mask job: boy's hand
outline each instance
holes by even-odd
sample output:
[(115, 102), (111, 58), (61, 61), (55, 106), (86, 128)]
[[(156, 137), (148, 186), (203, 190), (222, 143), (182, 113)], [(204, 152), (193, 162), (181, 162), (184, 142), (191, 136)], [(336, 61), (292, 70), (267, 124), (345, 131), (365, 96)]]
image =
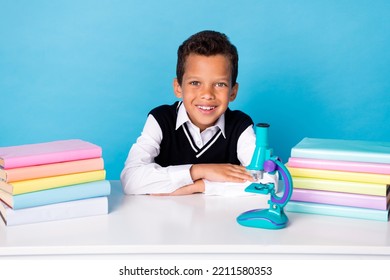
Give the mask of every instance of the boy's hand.
[(244, 166), (229, 164), (195, 164), (191, 167), (190, 172), (193, 180), (195, 181), (201, 179), (206, 179), (210, 181), (223, 182), (232, 182), (239, 183), (249, 181), (255, 181), (254, 179)]

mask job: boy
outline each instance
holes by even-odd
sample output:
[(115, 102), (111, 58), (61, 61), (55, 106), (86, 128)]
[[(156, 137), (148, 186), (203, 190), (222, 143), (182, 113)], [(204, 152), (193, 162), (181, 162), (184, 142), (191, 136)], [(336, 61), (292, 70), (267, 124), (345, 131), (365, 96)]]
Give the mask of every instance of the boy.
[[(173, 85), (175, 96), (183, 100), (172, 105), (163, 105), (152, 110), (149, 114), (142, 133), (130, 150), (125, 166), (121, 174), (121, 181), (125, 194), (150, 194), (181, 195), (197, 193), (228, 195), (243, 194), (246, 186), (254, 180), (244, 166), (249, 165), (255, 146), (255, 135), (253, 129), (253, 123), (250, 117), (240, 111), (231, 111), (227, 105), (237, 97), (238, 87), (236, 80), (238, 72), (238, 54), (235, 46), (231, 44), (226, 35), (215, 31), (203, 31), (189, 37), (178, 49), (178, 58), (176, 72), (177, 76), (174, 80)], [(266, 182), (273, 181), (272, 178), (265, 178)]]

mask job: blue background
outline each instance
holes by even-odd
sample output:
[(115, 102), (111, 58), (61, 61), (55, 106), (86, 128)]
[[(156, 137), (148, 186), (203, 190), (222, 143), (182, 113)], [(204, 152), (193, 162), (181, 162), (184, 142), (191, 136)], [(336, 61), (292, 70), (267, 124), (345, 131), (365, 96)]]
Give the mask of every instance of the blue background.
[(231, 109), (240, 109), (251, 115), (255, 122), (270, 122), (270, 144), (276, 153), (286, 162), (292, 147), (304, 137), (333, 138), (390, 141), (390, 1), (348, 1), (342, 0), (306, 1), (302, 0), (286, 1), (270, 0), (226, 1), (199, 0), (195, 1), (155, 0), (70, 1), (8, 1), (0, 0), (0, 93), (1, 99), (0, 146), (6, 146), (74, 138), (80, 138), (102, 146), (109, 179), (118, 179), (129, 149), (140, 133), (149, 110), (159, 104), (175, 102), (171, 83), (175, 75), (176, 52), (179, 45), (190, 35), (203, 29), (212, 29), (226, 33), (239, 50), (240, 60), (238, 81), (240, 85), (238, 98), (231, 104)]

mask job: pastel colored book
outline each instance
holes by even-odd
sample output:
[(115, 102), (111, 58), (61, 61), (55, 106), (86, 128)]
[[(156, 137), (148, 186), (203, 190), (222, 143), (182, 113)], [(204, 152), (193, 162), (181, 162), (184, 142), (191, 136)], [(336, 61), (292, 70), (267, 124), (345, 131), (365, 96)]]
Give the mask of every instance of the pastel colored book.
[(33, 192), (16, 195), (12, 195), (0, 189), (0, 199), (6, 204), (13, 209), (20, 209), (39, 206), (63, 202), (69, 201), (89, 198), (102, 196), (106, 196), (110, 194), (110, 185), (109, 181), (105, 180), (91, 182), (73, 185), (40, 191)]
[(102, 196), (104, 197), (91, 198), (66, 202), (47, 205), (23, 209), (15, 210), (0, 202), (0, 213), (4, 222), (8, 226), (22, 225), (27, 224), (60, 220), (77, 218), (108, 214), (108, 200), (107, 196)]
[(304, 168), (322, 169), (329, 170), (334, 170), (352, 172), (374, 173), (377, 174), (390, 174), (390, 164), (386, 164), (365, 162), (344, 161), (340, 160), (326, 160), (306, 158), (298, 158), (290, 157), (287, 164), (289, 167)]
[(388, 209), (389, 205), (390, 193), (386, 196), (382, 196), (364, 195), (359, 194), (343, 193), (324, 191), (313, 190), (299, 189), (294, 189), (293, 193), (291, 197), (291, 201), (296, 201), (316, 203), (336, 205), (345, 206), (367, 208), (373, 209), (384, 210)]
[(289, 203), (285, 206), (284, 210), (291, 212), (297, 212), (302, 213), (323, 215), (343, 217), (364, 219), (381, 221), (388, 222), (389, 210), (382, 210), (343, 206), (323, 204), (316, 203), (304, 202), (289, 201)]
[(55, 188), (84, 183), (101, 180), (105, 180), (106, 170), (99, 170), (97, 171), (93, 171), (78, 173), (57, 176), (49, 177), (27, 180), (8, 183), (0, 181), (0, 189), (13, 195), (21, 194)]
[(362, 162), (369, 162), (390, 164), (390, 142), (368, 141), (353, 140), (331, 139), (309, 138), (305, 138), (291, 149), (291, 157), (308, 158), (331, 160), (338, 160)]
[(6, 169), (54, 163), (77, 160), (92, 158), (102, 157), (102, 148), (92, 143), (78, 139), (72, 139), (68, 140), (64, 140), (32, 144), (4, 147), (0, 147), (0, 166)]
[(387, 196), (388, 190), (390, 186), (386, 184), (380, 184), (368, 183), (356, 182), (344, 181), (321, 179), (315, 178), (295, 177), (293, 176), (292, 178), (294, 186), (294, 189), (304, 189), (317, 190), (339, 192), (350, 193), (370, 195), (383, 196)]
[(292, 177), (301, 177), (316, 178), (325, 179), (346, 181), (359, 182), (371, 183), (384, 184), (390, 184), (390, 175), (386, 174), (363, 173), (359, 172), (352, 172), (329, 170), (321, 169), (301, 168), (297, 168), (288, 166), (288, 169)]
[(11, 182), (55, 176), (76, 173), (86, 172), (91, 171), (100, 170), (104, 169), (104, 162), (103, 158), (93, 158), (91, 159), (79, 160), (57, 163), (33, 166), (23, 167), (11, 169), (0, 169), (0, 180), (7, 182)]

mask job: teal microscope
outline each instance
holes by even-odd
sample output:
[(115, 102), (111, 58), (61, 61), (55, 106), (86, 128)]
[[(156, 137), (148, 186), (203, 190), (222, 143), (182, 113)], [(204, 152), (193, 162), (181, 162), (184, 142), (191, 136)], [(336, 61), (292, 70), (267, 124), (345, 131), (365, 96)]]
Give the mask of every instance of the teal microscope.
[(284, 212), (284, 206), (287, 204), (291, 197), (293, 189), (293, 185), (291, 175), (283, 163), (276, 156), (272, 155), (272, 150), (268, 144), (268, 134), (269, 124), (265, 123), (260, 123), (255, 126), (256, 140), (256, 146), (250, 165), (246, 168), (256, 180), (262, 179), (264, 173), (275, 174), (278, 172), (280, 182), (285, 186), (278, 189), (283, 190), (283, 194), (279, 197), (276, 187), (273, 183), (262, 184), (257, 182), (253, 183), (246, 188), (244, 191), (259, 194), (270, 195), (270, 200), (268, 201), (269, 207), (268, 209), (256, 209), (245, 212), (237, 217), (237, 222), (241, 225), (250, 227), (270, 229), (280, 229), (286, 227), (288, 223), (288, 218)]

